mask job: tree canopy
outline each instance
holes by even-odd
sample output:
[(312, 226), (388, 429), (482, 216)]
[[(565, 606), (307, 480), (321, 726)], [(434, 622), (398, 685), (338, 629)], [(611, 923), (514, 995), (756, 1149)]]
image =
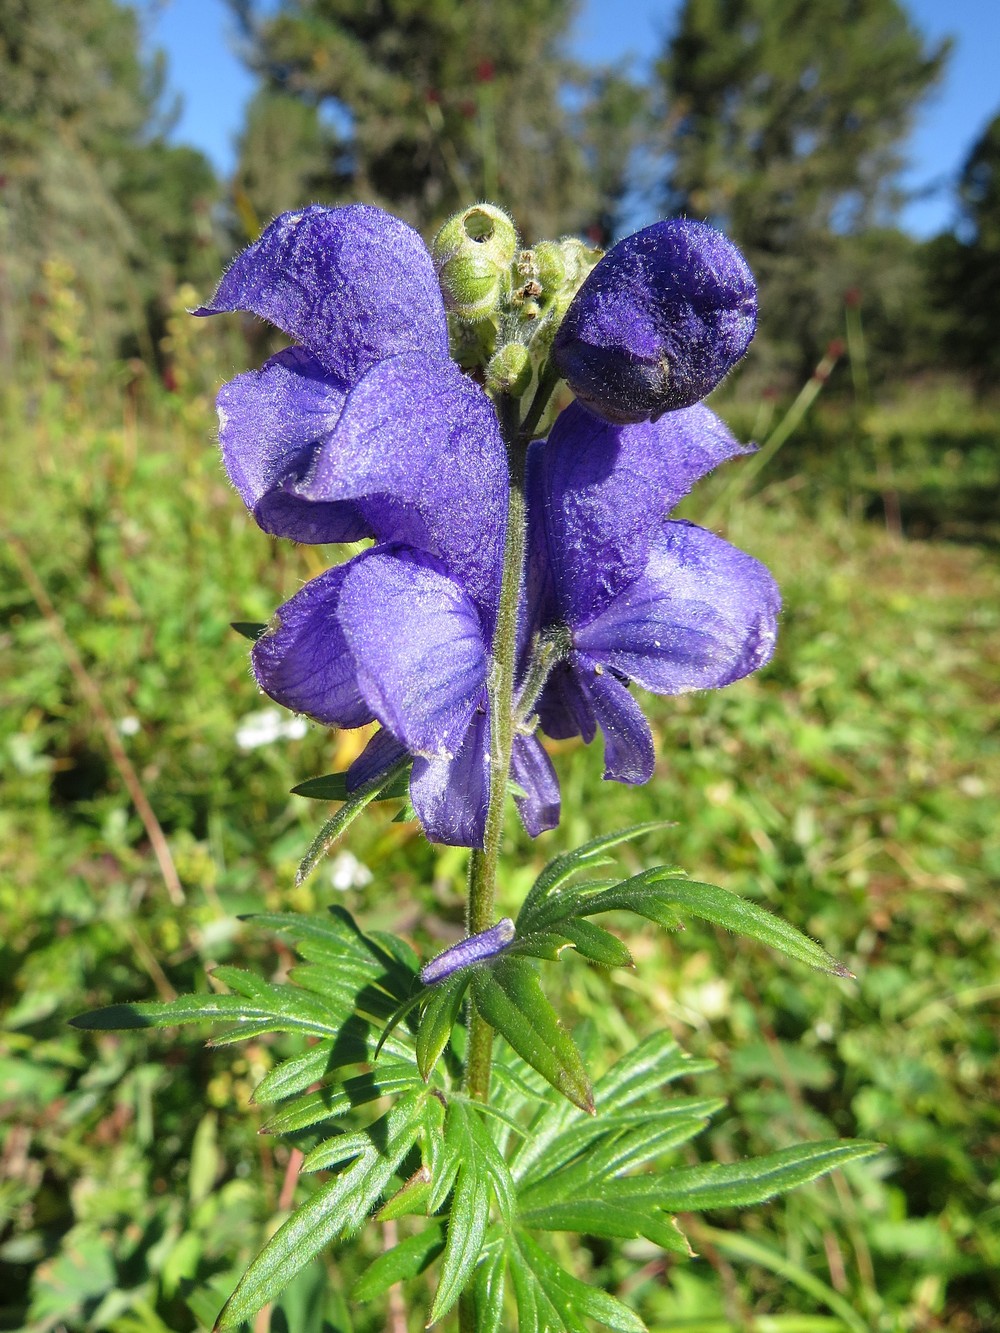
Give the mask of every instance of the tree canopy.
[(306, 203), (377, 202), (429, 235), (447, 215), (476, 198), (495, 198), (512, 212), (526, 241), (572, 232), (606, 246), (644, 217), (679, 212), (718, 223), (743, 247), (761, 286), (761, 325), (748, 382), (799, 383), (844, 324), (845, 299), (862, 310), (869, 354), (906, 368), (950, 364), (988, 384), (999, 368), (993, 324), (1000, 299), (1000, 116), (984, 129), (957, 183), (955, 230), (923, 247), (896, 227), (902, 145), (916, 109), (943, 69), (949, 44), (928, 44), (898, 0), (683, 0), (650, 77), (638, 81), (628, 69), (576, 63), (566, 53), (577, 0), (230, 0), (242, 37), (242, 56), (259, 77), (242, 126), (228, 209), (208, 161), (194, 149), (174, 144), (162, 61), (144, 57), (136, 10), (118, 0), (5, 0), (0, 14), (0, 368), (10, 368), (17, 347), (35, 338), (48, 260), (70, 260), (98, 348), (150, 354), (156, 345), (160, 297), (181, 277), (208, 286), (224, 249), (234, 250), (277, 213)]
[(920, 100), (940, 75), (949, 44), (929, 49), (898, 0), (685, 0), (658, 67), (662, 119), (661, 146), (669, 163), (662, 196), (667, 208), (718, 222), (743, 246), (762, 286), (762, 335), (776, 359), (808, 364), (840, 326), (844, 288), (853, 286), (851, 237), (892, 220), (899, 201), (897, 186), (901, 144)]
[[(239, 182), (264, 221), (277, 205), (261, 165), (278, 139), (286, 150), (280, 170), (287, 192), (280, 206), (290, 207), (320, 196), (327, 202), (357, 197), (382, 204), (427, 231), (475, 197), (501, 199), (529, 238), (607, 225), (608, 198), (620, 189), (635, 117), (622, 113), (636, 93), (622, 76), (595, 79), (574, 66), (562, 53), (574, 0), (437, 0), (426, 5), (400, 0), (282, 0), (230, 0), (245, 33), (247, 57), (263, 81), (243, 138)], [(617, 124), (621, 133), (612, 153), (606, 139), (606, 125)], [(287, 115), (293, 100), (301, 104), (299, 112)]]
[(148, 301), (171, 271), (191, 275), (210, 234), (209, 204), (217, 190), (208, 160), (192, 148), (168, 144), (169, 117), (162, 114), (163, 64), (142, 61), (136, 12), (112, 0), (6, 0), (0, 8), (0, 159), (4, 163), (0, 202), (0, 312), (3, 355), (8, 361), (41, 283), (45, 258), (70, 259), (94, 309), (111, 333), (128, 329), (141, 343)]
[(931, 289), (942, 327), (942, 352), (945, 363), (970, 373), (980, 388), (995, 387), (1000, 377), (1000, 342), (997, 337), (997, 315), (1000, 310), (1000, 113), (993, 117), (971, 149), (960, 175), (957, 190), (959, 218), (956, 230), (937, 237), (929, 248), (928, 261)]

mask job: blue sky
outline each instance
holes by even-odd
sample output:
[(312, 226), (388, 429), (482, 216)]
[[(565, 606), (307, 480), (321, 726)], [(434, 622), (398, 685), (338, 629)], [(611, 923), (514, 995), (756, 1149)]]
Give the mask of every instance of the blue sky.
[[(950, 34), (956, 42), (943, 85), (924, 103), (906, 150), (911, 164), (903, 184), (920, 195), (906, 207), (902, 222), (914, 235), (929, 236), (949, 225), (952, 215), (950, 186), (975, 138), (1000, 107), (1000, 80), (997, 75), (1000, 46), (1000, 0), (904, 0), (916, 23), (933, 41)], [(236, 56), (236, 32), (223, 0), (135, 0), (143, 18), (148, 48), (163, 48), (168, 58), (168, 87), (182, 98), (182, 112), (173, 138), (199, 146), (223, 173), (233, 166), (233, 143), (253, 81)], [(632, 56), (638, 63), (656, 54), (679, 0), (583, 0), (572, 37), (573, 54), (597, 62)]]

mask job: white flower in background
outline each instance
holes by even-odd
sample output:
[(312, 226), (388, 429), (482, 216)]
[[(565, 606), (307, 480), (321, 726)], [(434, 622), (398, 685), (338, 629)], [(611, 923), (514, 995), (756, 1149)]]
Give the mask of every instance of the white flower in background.
[(133, 715), (125, 715), (117, 723), (117, 728), (120, 734), (125, 737), (130, 737), (136, 735), (140, 729), (140, 723), (138, 718)]
[(235, 733), (236, 745), (242, 750), (247, 751), (281, 740), (298, 740), (305, 736), (309, 725), (304, 717), (290, 716), (276, 708), (268, 708), (246, 715), (240, 722)]
[(371, 882), (373, 877), (370, 869), (356, 858), (350, 851), (344, 850), (333, 859), (330, 868), (330, 879), (333, 887), (339, 891), (363, 887)]

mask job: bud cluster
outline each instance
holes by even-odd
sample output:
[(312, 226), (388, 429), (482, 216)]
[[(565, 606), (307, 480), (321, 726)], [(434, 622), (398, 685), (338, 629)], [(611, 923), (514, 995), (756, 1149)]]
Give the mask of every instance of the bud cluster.
[(475, 322), (489, 317), (497, 308), (510, 284), (510, 271), (517, 247), (517, 233), (513, 223), (506, 213), (493, 205), (477, 204), (456, 214), (443, 225), (433, 243), (432, 256), (448, 311), (461, 320)]
[(486, 388), (492, 396), (523, 397), (549, 352), (560, 323), (581, 284), (602, 255), (573, 237), (543, 242), (532, 249), (519, 249), (516, 228), (510, 216), (491, 204), (476, 204), (452, 216), (440, 229), (430, 250), (449, 316), (453, 357), (467, 370), (484, 370)]

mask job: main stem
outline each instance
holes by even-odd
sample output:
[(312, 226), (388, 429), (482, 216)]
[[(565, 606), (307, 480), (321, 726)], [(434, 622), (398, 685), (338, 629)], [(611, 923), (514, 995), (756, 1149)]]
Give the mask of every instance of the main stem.
[[(502, 837), (515, 726), (514, 703), (517, 645), (517, 621), (525, 553), (526, 521), (524, 486), (525, 443), (521, 437), (518, 401), (503, 396), (496, 406), (507, 450), (510, 476), (506, 536), (500, 597), (493, 647), (493, 665), (489, 689), (490, 705), (490, 791), (483, 847), (472, 851), (470, 861), (467, 925), (470, 935), (484, 930), (493, 925), (496, 873)], [(472, 1006), (465, 1084), (471, 1096), (483, 1101), (488, 1100), (492, 1050), (492, 1030)]]

